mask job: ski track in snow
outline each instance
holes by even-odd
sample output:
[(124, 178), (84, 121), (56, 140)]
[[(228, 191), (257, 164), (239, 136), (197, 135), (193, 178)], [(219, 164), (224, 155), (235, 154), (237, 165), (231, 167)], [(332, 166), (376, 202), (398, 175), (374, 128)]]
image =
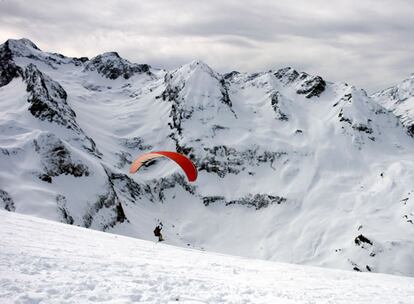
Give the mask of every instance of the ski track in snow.
[(277, 263), (180, 248), (81, 228), (8, 212), (0, 211), (0, 303), (267, 303), (414, 303), (414, 278), (369, 273), (359, 273)]

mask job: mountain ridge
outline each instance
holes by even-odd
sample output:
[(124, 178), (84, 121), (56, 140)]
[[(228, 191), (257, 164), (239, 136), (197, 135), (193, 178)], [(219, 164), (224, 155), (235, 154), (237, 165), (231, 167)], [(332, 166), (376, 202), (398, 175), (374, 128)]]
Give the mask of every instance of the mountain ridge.
[[(152, 240), (154, 227), (162, 222), (164, 238), (170, 244), (273, 260), (354, 270), (414, 275), (412, 252), (414, 248), (413, 162), (414, 141), (401, 118), (363, 90), (343, 83), (336, 83), (289, 68), (257, 73), (217, 73), (199, 59), (171, 71), (153, 68), (148, 65), (132, 63), (112, 52), (98, 55), (91, 59), (78, 59), (41, 51), (28, 40), (8, 42), (0, 46), (0, 165), (0, 208), (90, 228)], [(129, 163), (139, 154), (153, 149), (174, 150), (190, 157), (199, 170), (199, 180), (190, 185), (173, 164), (162, 160), (144, 168), (136, 175), (127, 174)]]

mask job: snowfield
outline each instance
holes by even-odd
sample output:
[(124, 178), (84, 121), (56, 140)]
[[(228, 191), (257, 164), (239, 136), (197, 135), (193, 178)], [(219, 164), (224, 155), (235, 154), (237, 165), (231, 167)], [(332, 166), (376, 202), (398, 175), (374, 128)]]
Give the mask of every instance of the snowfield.
[(359, 303), (405, 303), (410, 304), (414, 303), (414, 278), (380, 274), (352, 272), (286, 264), (238, 257), (183, 248), (96, 231), (0, 210), (0, 303), (178, 303)]

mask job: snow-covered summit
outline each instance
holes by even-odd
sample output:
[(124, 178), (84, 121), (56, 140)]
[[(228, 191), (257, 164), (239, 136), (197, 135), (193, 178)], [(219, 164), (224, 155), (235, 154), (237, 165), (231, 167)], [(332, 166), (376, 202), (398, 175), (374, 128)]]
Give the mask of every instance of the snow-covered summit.
[(218, 74), (207, 64), (201, 60), (194, 60), (189, 63), (183, 65), (177, 69), (177, 73), (186, 74), (193, 73), (197, 73), (198, 71), (207, 73), (213, 76), (214, 77), (218, 77)]
[(401, 121), (407, 129), (407, 131), (410, 136), (414, 137), (414, 74), (412, 74), (407, 78), (400, 83), (395, 86), (386, 89), (373, 94), (372, 98), (399, 117)]
[(75, 58), (67, 57), (61, 54), (57, 53), (44, 52), (37, 47), (31, 40), (24, 38), (20, 39), (10, 39), (1, 45), (0, 46), (0, 53), (5, 52), (3, 51), (9, 52), (11, 57), (20, 65), (27, 65), (31, 63), (35, 63), (45, 65), (55, 69), (57, 65), (68, 64), (78, 65), (82, 65), (88, 58), (84, 57), (79, 58)]
[(22, 39), (8, 39), (5, 43), (16, 55), (23, 56), (29, 56), (34, 53), (40, 51), (41, 51), (31, 40), (24, 38), (20, 38)]
[(380, 91), (374, 94), (374, 96), (387, 96), (396, 102), (401, 102), (406, 100), (409, 98), (414, 96), (414, 73), (412, 73), (409, 77), (405, 79), (400, 83), (395, 86)]

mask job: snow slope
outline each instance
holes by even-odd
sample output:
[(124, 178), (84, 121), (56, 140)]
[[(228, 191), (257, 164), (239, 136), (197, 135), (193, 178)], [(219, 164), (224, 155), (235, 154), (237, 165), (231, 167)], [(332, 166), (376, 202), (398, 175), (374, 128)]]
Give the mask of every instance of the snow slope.
[[(27, 39), (5, 41), (0, 47), (0, 208), (85, 227), (154, 241), (153, 229), (162, 221), (165, 243), (270, 260), (362, 271), (414, 276), (414, 158), (414, 141), (396, 115), (385, 109), (362, 90), (343, 83), (335, 83), (289, 68), (257, 73), (217, 73), (198, 59), (171, 71), (129, 62), (113, 51), (91, 58), (72, 58), (40, 50)], [(189, 185), (174, 163), (163, 160), (157, 161), (134, 175), (128, 174), (128, 165), (137, 155), (152, 150), (175, 150), (191, 157), (199, 170), (198, 182)]]
[(379, 274), (357, 273), (304, 266), (298, 266), (212, 253), (191, 249), (183, 249), (167, 245), (94, 231), (0, 210), (0, 303), (182, 303), (364, 303), (409, 304), (414, 302), (414, 279), (410, 278)]

